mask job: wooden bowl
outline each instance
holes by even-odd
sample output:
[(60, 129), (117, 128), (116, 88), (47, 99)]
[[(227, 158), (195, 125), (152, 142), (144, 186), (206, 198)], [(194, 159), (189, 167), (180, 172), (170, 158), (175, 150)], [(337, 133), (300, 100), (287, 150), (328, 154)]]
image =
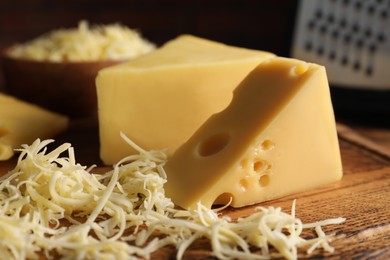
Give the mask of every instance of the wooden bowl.
[(10, 94), (22, 99), (36, 104), (46, 108), (69, 116), (75, 118), (96, 116), (97, 112), (97, 100), (95, 82), (96, 74), (103, 68), (123, 62), (124, 61), (102, 61), (80, 62), (61, 62), (39, 61), (15, 58), (8, 56), (7, 49), (2, 52), (1, 60), (6, 91)]

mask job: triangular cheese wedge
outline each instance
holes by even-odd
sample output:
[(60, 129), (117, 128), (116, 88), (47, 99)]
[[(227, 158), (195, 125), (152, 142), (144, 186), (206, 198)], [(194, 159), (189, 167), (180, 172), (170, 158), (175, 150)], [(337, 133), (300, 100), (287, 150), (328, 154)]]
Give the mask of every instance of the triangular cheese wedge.
[(65, 130), (68, 125), (68, 117), (52, 112), (38, 106), (18, 99), (11, 96), (0, 93), (0, 160), (6, 160), (12, 157), (14, 153), (14, 149), (19, 148), (23, 144), (30, 144), (38, 138), (43, 139), (52, 138)]
[(104, 69), (99, 72), (96, 80), (98, 101), (100, 142), (100, 154), (104, 164), (112, 164), (135, 151), (125, 143), (118, 133), (122, 132), (140, 146), (147, 150), (166, 149), (170, 155), (181, 145), (213, 114), (222, 110), (230, 103), (233, 90), (246, 75), (261, 62), (276, 55), (267, 52), (235, 47), (189, 35), (183, 35), (170, 41), (151, 53), (125, 63)]
[(168, 180), (165, 187), (167, 195), (178, 205), (184, 208), (193, 208), (199, 201), (209, 208), (214, 204), (226, 204), (232, 199), (231, 206), (239, 207), (277, 198), (332, 183), (342, 177), (342, 167), (333, 111), (325, 68), (321, 66), (297, 60), (277, 57), (262, 63), (250, 73), (236, 89), (231, 104), (223, 111), (210, 117), (188, 141), (175, 152), (166, 165)]

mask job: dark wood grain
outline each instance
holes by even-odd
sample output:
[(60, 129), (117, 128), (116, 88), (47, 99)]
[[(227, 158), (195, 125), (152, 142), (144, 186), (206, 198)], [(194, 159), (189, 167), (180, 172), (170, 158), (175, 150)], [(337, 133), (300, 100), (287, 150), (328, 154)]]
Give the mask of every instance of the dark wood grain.
[[(348, 132), (339, 133), (344, 172), (343, 180), (324, 187), (256, 205), (237, 209), (229, 208), (222, 213), (232, 217), (233, 219), (250, 215), (254, 212), (256, 206), (277, 206), (289, 213), (294, 198), (297, 202), (296, 215), (304, 222), (313, 222), (330, 218), (343, 217), (347, 219), (345, 223), (337, 225), (323, 227), (326, 233), (336, 233), (332, 245), (337, 250), (333, 253), (325, 253), (320, 250), (315, 251), (313, 255), (308, 256), (301, 252), (299, 256), (303, 259), (390, 259), (390, 158), (386, 157), (369, 147), (365, 147), (367, 139), (358, 135), (351, 128), (347, 127), (342, 130)], [(86, 120), (73, 121), (68, 131), (59, 137), (54, 145), (58, 145), (64, 142), (71, 142), (75, 148), (76, 156), (81, 164), (87, 165), (96, 164), (102, 166), (99, 157), (98, 151), (99, 147), (98, 126), (96, 118)], [(185, 254), (185, 259), (213, 259), (210, 254), (208, 240), (199, 240)], [(153, 254), (153, 259), (174, 259), (176, 251), (171, 247), (167, 247)], [(15, 165), (15, 158), (9, 161), (0, 162), (0, 173), (4, 174)], [(96, 170), (102, 171), (108, 168), (101, 167)], [(313, 237), (309, 232), (306, 236)], [(351, 135), (355, 138), (350, 140)]]

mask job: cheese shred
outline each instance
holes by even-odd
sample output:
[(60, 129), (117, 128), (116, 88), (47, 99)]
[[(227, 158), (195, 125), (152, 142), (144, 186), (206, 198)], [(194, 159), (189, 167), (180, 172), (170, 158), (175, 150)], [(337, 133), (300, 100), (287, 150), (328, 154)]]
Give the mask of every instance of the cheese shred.
[(15, 45), (9, 50), (8, 55), (14, 58), (20, 58), (32, 60), (57, 62), (66, 61), (76, 62), (106, 60), (123, 60), (132, 59), (152, 51), (157, 47), (154, 44), (143, 38), (139, 32), (120, 24), (96, 25), (90, 26), (87, 21), (80, 21), (77, 28), (59, 29), (51, 31), (27, 42)]
[[(217, 210), (208, 209), (201, 204), (194, 210), (183, 210), (176, 208), (173, 202), (165, 196), (164, 185), (167, 180), (163, 166), (168, 158), (163, 151), (146, 151), (136, 145), (122, 134), (125, 141), (138, 150), (139, 154), (126, 157), (117, 163), (112, 170), (102, 174), (92, 173), (93, 167), (88, 168), (76, 163), (73, 147), (66, 143), (49, 152), (47, 146), (54, 140), (37, 140), (30, 145), (23, 145), (15, 168), (0, 178), (0, 255), (6, 259), (38, 259), (44, 257), (50, 259), (56, 258), (67, 259), (150, 259), (153, 252), (167, 246), (176, 247), (176, 258), (181, 259), (192, 245), (201, 239), (209, 241), (211, 255), (220, 259), (268, 259), (274, 257), (283, 257), (287, 259), (297, 259), (299, 251), (305, 250), (309, 254), (320, 248), (331, 253), (335, 250), (329, 243), (332, 237), (324, 233), (321, 226), (337, 224), (344, 222), (344, 218), (329, 219), (315, 223), (303, 224), (295, 215), (295, 200), (292, 207), (291, 214), (285, 213), (280, 208), (268, 207), (258, 207), (253, 215), (234, 220)], [(316, 238), (302, 238), (303, 229), (314, 229)]]

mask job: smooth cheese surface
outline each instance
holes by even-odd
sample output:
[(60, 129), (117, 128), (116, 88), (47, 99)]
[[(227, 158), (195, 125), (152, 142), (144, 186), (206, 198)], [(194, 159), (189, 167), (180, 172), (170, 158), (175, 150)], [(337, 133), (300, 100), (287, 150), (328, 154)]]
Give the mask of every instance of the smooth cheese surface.
[(0, 93), (0, 160), (6, 160), (13, 156), (14, 152), (14, 149), (19, 148), (23, 144), (30, 144), (38, 138), (43, 139), (52, 138), (66, 129), (68, 125), (68, 119), (67, 117), (47, 110), (32, 104), (28, 103), (7, 95)]
[(227, 204), (232, 197), (232, 207), (239, 207), (256, 203), (311, 189), (339, 180), (342, 176), (342, 166), (333, 111), (325, 68), (321, 66), (297, 60), (277, 57), (262, 63), (249, 74), (235, 91), (232, 103), (223, 111), (214, 115), (202, 125), (198, 131), (182, 146), (169, 159), (165, 168), (168, 178), (166, 185), (167, 196), (172, 198), (174, 203), (184, 208), (193, 208), (199, 200), (208, 208), (213, 204)]
[(261, 62), (274, 56), (270, 53), (234, 47), (188, 35), (184, 35), (167, 43), (160, 48), (153, 52), (126, 63), (101, 70), (96, 79), (98, 102), (98, 108), (100, 140), (100, 156), (105, 164), (112, 164), (135, 151), (124, 142), (120, 136), (122, 132), (140, 146), (147, 150), (167, 149), (167, 153), (171, 154), (190, 137), (209, 116), (224, 109), (231, 100), (233, 90), (246, 75)]

